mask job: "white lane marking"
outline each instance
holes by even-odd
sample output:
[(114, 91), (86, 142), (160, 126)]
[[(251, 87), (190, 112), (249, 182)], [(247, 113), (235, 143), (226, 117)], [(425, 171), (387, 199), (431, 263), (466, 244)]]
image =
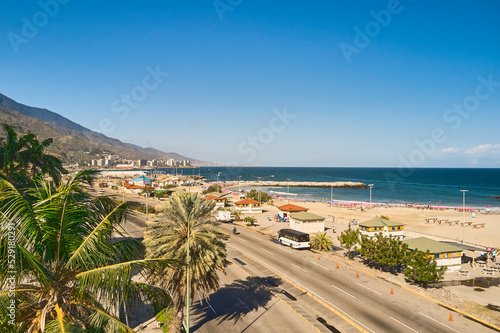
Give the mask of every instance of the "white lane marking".
[(305, 272), (305, 273), (309, 273), (307, 271), (296, 265), (292, 263), (290, 263), (290, 264), (299, 269)]
[(206, 301), (207, 303), (210, 307), (214, 313), (216, 315), (217, 315), (216, 311), (214, 309), (211, 305), (207, 299)]
[(263, 240), (255, 236), (250, 236), (260, 241), (264, 241)]
[(259, 248), (262, 250), (274, 256), (274, 254), (273, 253), (262, 248)]
[(335, 288), (344, 293), (353, 298), (357, 298), (356, 297), (348, 293), (340, 288), (339, 288), (332, 284), (331, 286)]
[(397, 322), (403, 326), (417, 333), (419, 333), (419, 332), (415, 330), (401, 322), (397, 320), (391, 316), (389, 316), (389, 318)]
[(245, 306), (248, 310), (250, 312), (252, 312), (245, 303), (244, 303), (237, 297), (236, 297), (240, 302), (241, 304)]
[(382, 294), (366, 286), (359, 283), (355, 283), (377, 294), (381, 296), (383, 296)]
[(281, 245), (278, 246), (280, 247), (276, 247), (279, 249), (288, 253), (292, 254), (292, 251), (289, 250), (285, 248)]
[(318, 266), (323, 268), (324, 269), (328, 271), (329, 269), (323, 266), (318, 264), (313, 261), (309, 261), (312, 263)]
[(460, 332), (440, 322), (420, 312), (417, 312), (421, 315), (427, 318), (436, 322), (437, 323), (442, 325), (455, 332), (460, 333)]
[(333, 307), (338, 311), (342, 313), (358, 324), (362, 326), (369, 331), (373, 333), (375, 333), (375, 332), (354, 318), (343, 310), (338, 307), (323, 297), (311, 290), (307, 288), (300, 283), (295, 280), (277, 269), (261, 260), (246, 252), (231, 245), (230, 246), (239, 251), (246, 254), (248, 256), (270, 268), (277, 272), (305, 290), (309, 292), (326, 303)]
[(248, 243), (249, 242), (241, 238), (238, 239), (244, 242)]

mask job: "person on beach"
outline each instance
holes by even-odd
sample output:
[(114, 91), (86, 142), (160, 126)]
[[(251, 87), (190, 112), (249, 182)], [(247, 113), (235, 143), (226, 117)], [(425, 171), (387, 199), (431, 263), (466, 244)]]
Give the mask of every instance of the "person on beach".
[(351, 230), (351, 224), (349, 221), (348, 228), (350, 232)]

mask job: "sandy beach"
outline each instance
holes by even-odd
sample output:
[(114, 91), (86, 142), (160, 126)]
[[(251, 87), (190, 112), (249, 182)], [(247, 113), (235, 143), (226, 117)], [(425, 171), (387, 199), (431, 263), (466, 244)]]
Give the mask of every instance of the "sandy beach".
[[(485, 214), (477, 212), (474, 219), (471, 212), (465, 212), (465, 222), (472, 222), (472, 225), (462, 226), (463, 212), (451, 209), (447, 210), (439, 210), (419, 209), (411, 207), (372, 207), (371, 214), (367, 204), (364, 211), (359, 208), (351, 208), (335, 206), (332, 207), (329, 203), (295, 200), (289, 200), (289, 202), (309, 209), (309, 212), (322, 216), (327, 217), (326, 225), (328, 228), (331, 224), (331, 214), (335, 217), (334, 224), (337, 230), (343, 230), (342, 225), (346, 226), (354, 220), (360, 222), (370, 220), (370, 213), (373, 218), (379, 216), (386, 216), (391, 220), (405, 224), (405, 229), (409, 231), (416, 231), (451, 238), (461, 241), (465, 230), (465, 241), (490, 247), (500, 247), (500, 215), (492, 214)], [(253, 215), (260, 220), (267, 220), (268, 216), (273, 217), (277, 212), (277, 207), (287, 203), (287, 200), (275, 199), (272, 206), (268, 205), (264, 205), (264, 213), (259, 216)], [(440, 223), (427, 223), (425, 218), (437, 218), (441, 220), (458, 221), (460, 222), (450, 225), (443, 221)], [(230, 195), (233, 199), (233, 203), (239, 197), (235, 195)], [(475, 225), (484, 223), (484, 227), (472, 227)]]

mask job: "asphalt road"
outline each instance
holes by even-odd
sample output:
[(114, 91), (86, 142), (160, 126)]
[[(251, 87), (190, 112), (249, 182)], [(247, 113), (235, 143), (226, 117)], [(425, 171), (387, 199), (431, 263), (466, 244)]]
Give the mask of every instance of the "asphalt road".
[(294, 311), (278, 298), (253, 280), (245, 271), (233, 264), (227, 268), (227, 275), (220, 274), (222, 284), (219, 290), (208, 295), (206, 299), (197, 294), (196, 300), (191, 308), (191, 331), (203, 333), (212, 332), (253, 332), (257, 333), (264, 332), (318, 332), (313, 327), (297, 315)]
[[(251, 260), (255, 265), (264, 266), (301, 289), (289, 292), (296, 298), (305, 290), (327, 305), (331, 312), (321, 318), (335, 329), (342, 332), (356, 332), (361, 330), (371, 332), (492, 332), (489, 328), (466, 318), (422, 297), (389, 282), (360, 271), (325, 256), (319, 256), (310, 250), (294, 250), (280, 245), (268, 236), (246, 228), (240, 227), (238, 235), (232, 237), (228, 244), (231, 257), (237, 255), (246, 267)], [(222, 225), (224, 229), (229, 232), (232, 226)], [(453, 321), (448, 321), (452, 312)], [(352, 322), (346, 327), (346, 320)], [(313, 312), (310, 317), (318, 317)], [(310, 311), (314, 312), (311, 305)]]
[[(274, 327), (263, 318), (273, 317), (273, 321), (291, 322), (288, 314), (270, 309), (270, 305), (277, 301), (268, 301), (265, 308), (255, 307), (254, 311), (245, 314), (243, 305), (236, 303), (232, 293), (243, 292), (241, 300), (246, 304), (262, 304), (266, 297), (254, 291), (249, 295), (245, 293), (241, 284), (243, 280), (250, 288), (251, 282), (247, 279), (249, 274), (274, 292), (285, 302), (322, 332), (430, 332), (493, 332), (493, 330), (403, 288), (325, 256), (319, 256), (310, 250), (294, 250), (280, 245), (269, 236), (240, 226), (238, 235), (232, 236), (228, 244), (228, 258), (248, 274), (243, 277), (232, 268), (228, 269), (228, 276), (222, 276), (225, 285), (231, 285), (231, 289), (223, 289), (209, 297), (217, 304), (213, 308), (217, 314), (209, 314), (207, 305), (195, 304), (194, 310), (198, 313), (195, 321), (191, 326), (197, 328), (199, 332), (232, 332), (251, 331), (255, 328)], [(133, 237), (142, 238), (142, 230), (145, 226), (145, 215), (133, 213), (127, 218), (126, 229)], [(251, 323), (246, 320), (260, 311), (267, 313), (247, 327)], [(224, 224), (220, 226), (229, 233), (233, 225)], [(254, 332), (283, 332), (279, 330), (257, 330)], [(302, 332), (292, 328), (284, 332)], [(234, 283), (239, 284), (240, 290), (234, 287)], [(293, 312), (294, 316), (302, 320), (298, 315)], [(451, 313), (454, 321), (449, 320)]]

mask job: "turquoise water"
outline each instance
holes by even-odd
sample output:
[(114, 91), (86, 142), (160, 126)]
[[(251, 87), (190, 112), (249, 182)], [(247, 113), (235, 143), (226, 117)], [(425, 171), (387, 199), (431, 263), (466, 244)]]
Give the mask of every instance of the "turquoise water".
[[(285, 181), (289, 179), (293, 181), (352, 181), (373, 184), (372, 197), (372, 202), (381, 202), (398, 203), (402, 202), (437, 205), (462, 206), (463, 193), (459, 190), (469, 190), (466, 194), (466, 206), (499, 208), (500, 200), (493, 197), (500, 196), (500, 169), (444, 168), (421, 168), (409, 170), (401, 170), (397, 168), (346, 168), (260, 167), (202, 167), (194, 170), (195, 174), (199, 173), (210, 180), (215, 181), (219, 172), (219, 181), (237, 181), (241, 175), (241, 180), (256, 180), (256, 176), (262, 177), (274, 175), (274, 177), (267, 177), (263, 180)], [(369, 189), (334, 189), (334, 200), (369, 201)], [(297, 194), (301, 197), (315, 199), (330, 199), (330, 188), (290, 188), (290, 193)], [(279, 192), (287, 192), (287, 187), (270, 189)], [(193, 169), (184, 169), (185, 174), (191, 174)]]

